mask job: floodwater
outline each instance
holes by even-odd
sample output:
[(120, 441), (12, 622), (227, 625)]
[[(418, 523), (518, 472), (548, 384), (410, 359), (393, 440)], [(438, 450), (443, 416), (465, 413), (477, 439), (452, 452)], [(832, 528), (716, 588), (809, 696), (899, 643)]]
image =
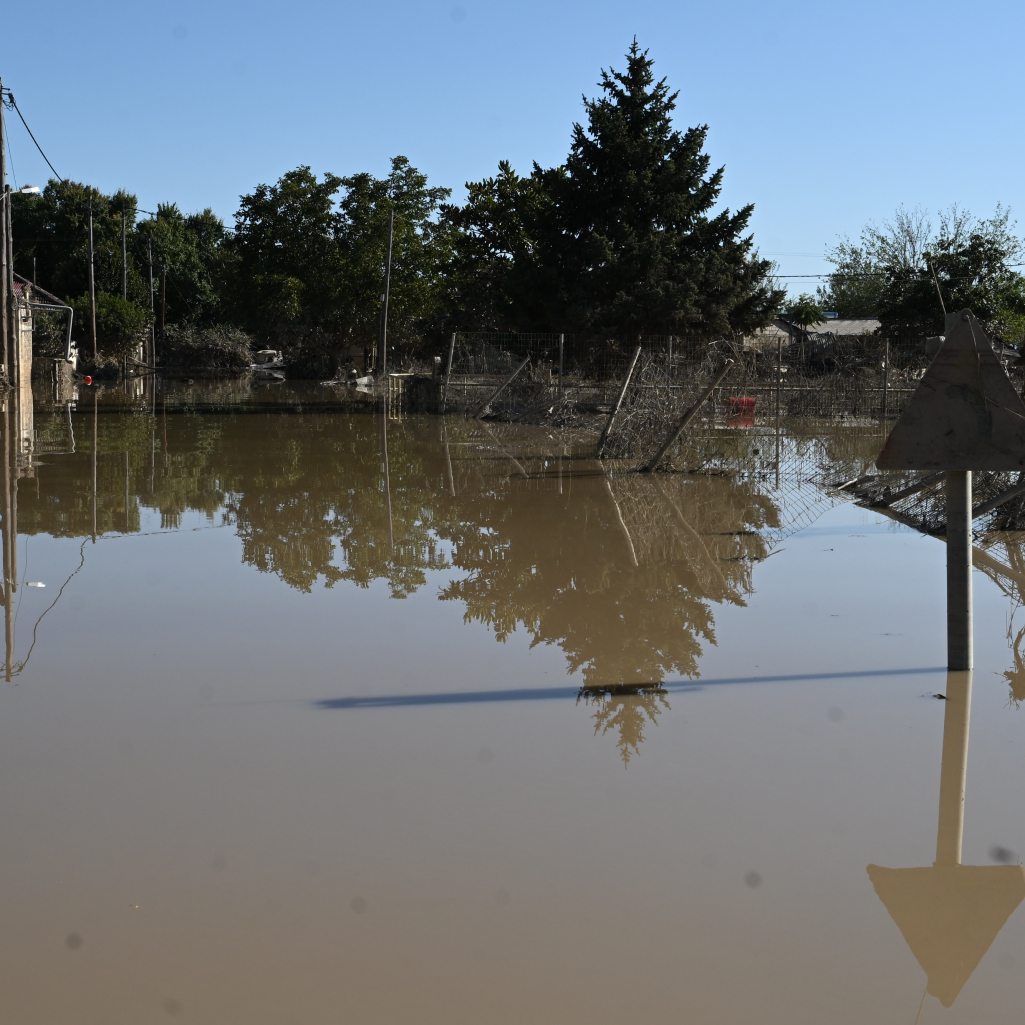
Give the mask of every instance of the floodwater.
[[(999, 538), (976, 582), (975, 680), (945, 673), (944, 546), (820, 486), (869, 467), (882, 439), (880, 426), (790, 429), (777, 438), (747, 427), (708, 433), (716, 473), (640, 476), (590, 461), (583, 440), (532, 429), (355, 411), (322, 395), (255, 402), (197, 388), (169, 399), (92, 393), (6, 417), (13, 494), (4, 537), (18, 584), (8, 603), (8, 681), (0, 681), (0, 957), (2, 1025), (135, 1025), (176, 1021), (223, 1025), (684, 1022), (688, 1025), (1020, 1022), (1025, 992), (1025, 895), (1025, 719), (1018, 542)], [(963, 835), (958, 814), (970, 708)]]

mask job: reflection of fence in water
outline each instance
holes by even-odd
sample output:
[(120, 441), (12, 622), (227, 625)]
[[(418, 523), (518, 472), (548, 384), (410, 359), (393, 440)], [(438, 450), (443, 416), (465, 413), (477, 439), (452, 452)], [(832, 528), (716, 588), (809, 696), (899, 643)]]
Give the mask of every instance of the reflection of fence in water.
[(73, 454), (75, 450), (75, 440), (71, 414), (71, 404), (48, 410), (36, 410), (34, 418), (34, 438), (33, 451), (38, 454)]

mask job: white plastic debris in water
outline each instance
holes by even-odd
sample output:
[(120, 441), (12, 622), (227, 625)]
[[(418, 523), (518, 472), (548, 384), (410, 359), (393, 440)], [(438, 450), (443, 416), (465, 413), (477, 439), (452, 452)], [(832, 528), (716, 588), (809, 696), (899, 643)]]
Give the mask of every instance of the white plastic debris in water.
[(36, 581), (37, 582), (33, 582), (29, 581), (31, 582), (26, 582), (25, 586), (32, 587), (37, 587), (42, 588), (46, 586), (45, 583)]

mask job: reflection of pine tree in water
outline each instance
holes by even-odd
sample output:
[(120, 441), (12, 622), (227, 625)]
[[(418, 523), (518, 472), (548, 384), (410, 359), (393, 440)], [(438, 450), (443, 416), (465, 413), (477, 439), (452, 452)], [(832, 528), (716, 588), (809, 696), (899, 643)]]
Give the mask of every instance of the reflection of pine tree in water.
[[(776, 524), (777, 510), (757, 484), (728, 477), (606, 477), (592, 472), (565, 478), (563, 492), (537, 452), (517, 439), (515, 466), (493, 436), (462, 420), (449, 423), (456, 480), (451, 478), (437, 420), (388, 423), (389, 494), (382, 467), (381, 416), (172, 415), (165, 424), (159, 413), (99, 417), (99, 530), (138, 529), (140, 506), (158, 509), (165, 527), (180, 525), (185, 511), (200, 510), (237, 530), (245, 562), (301, 591), (346, 580), (361, 587), (386, 579), (395, 598), (423, 588), (429, 571), (449, 567), (445, 545), (459, 574), (439, 597), (463, 602), (466, 620), (486, 624), (500, 641), (524, 627), (533, 644), (559, 644), (571, 671), (583, 674), (584, 701), (596, 701), (598, 731), (616, 730), (625, 761), (666, 704), (658, 686), (668, 673), (694, 677), (704, 643), (715, 643), (713, 603), (742, 604), (751, 587), (751, 564), (768, 552), (760, 531)], [(22, 521), (32, 529), (82, 535), (91, 532), (91, 454), (85, 446), (46, 470), (39, 498), (25, 496)], [(78, 437), (91, 439), (91, 416), (75, 417)], [(531, 444), (552, 446), (546, 435), (538, 434)], [(131, 516), (123, 515), (127, 488)]]
[(637, 754), (644, 739), (644, 727), (647, 721), (655, 724), (662, 708), (670, 709), (665, 690), (659, 686), (643, 687), (627, 687), (581, 688), (577, 700), (597, 706), (593, 717), (595, 724), (594, 735), (603, 734), (614, 728), (618, 733), (617, 747), (626, 768), (632, 755)]
[(750, 588), (751, 562), (768, 554), (758, 530), (774, 521), (775, 509), (754, 485), (719, 476), (656, 481), (632, 475), (613, 480), (611, 497), (603, 477), (575, 477), (571, 496), (560, 497), (551, 487), (544, 494), (510, 480), (502, 494), (482, 492), (463, 501), (481, 504), (461, 523), (452, 561), (468, 575), (449, 584), (441, 597), (464, 602), (467, 618), (490, 625), (501, 642), (522, 623), (534, 643), (557, 644), (565, 651), (571, 672), (582, 671), (585, 687), (656, 686), (669, 673), (694, 677), (704, 641), (714, 642), (713, 602), (741, 604)]

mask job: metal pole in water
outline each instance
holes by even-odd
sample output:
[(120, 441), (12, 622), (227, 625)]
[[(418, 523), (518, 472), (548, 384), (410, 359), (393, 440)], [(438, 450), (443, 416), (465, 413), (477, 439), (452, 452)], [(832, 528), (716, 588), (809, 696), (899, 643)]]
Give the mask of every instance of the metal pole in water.
[(946, 493), (947, 527), (947, 606), (948, 670), (969, 670), (973, 668), (972, 579), (972, 471), (947, 471)]
[(563, 381), (564, 375), (564, 334), (560, 333), (559, 338), (559, 360), (558, 383), (558, 398), (562, 400), (564, 392), (564, 385)]

